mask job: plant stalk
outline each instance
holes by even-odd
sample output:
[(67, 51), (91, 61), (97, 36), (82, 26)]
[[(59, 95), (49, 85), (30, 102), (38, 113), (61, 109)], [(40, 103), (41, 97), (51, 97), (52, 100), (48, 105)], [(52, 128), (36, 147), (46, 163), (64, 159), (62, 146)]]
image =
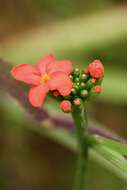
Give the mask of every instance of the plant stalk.
[(78, 143), (79, 149), (79, 154), (77, 166), (77, 170), (75, 182), (74, 186), (74, 190), (83, 190), (85, 189), (86, 181), (86, 177), (88, 162), (88, 152), (89, 146), (87, 142), (88, 131), (87, 128), (87, 116), (85, 108), (83, 104), (83, 102), (80, 107), (74, 107), (73, 111), (72, 112), (72, 116), (76, 126), (76, 131)]

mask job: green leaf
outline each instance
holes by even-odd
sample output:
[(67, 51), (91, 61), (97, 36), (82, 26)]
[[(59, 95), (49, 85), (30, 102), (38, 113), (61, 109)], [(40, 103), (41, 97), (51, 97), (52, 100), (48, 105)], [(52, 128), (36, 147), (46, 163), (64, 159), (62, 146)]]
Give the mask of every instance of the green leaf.
[(127, 161), (122, 155), (115, 151), (111, 149), (106, 147), (107, 146), (101, 145), (97, 144), (99, 145), (94, 146), (94, 150), (103, 158), (103, 166), (106, 165), (106, 168), (110, 169), (113, 173), (114, 171), (116, 175), (117, 174), (123, 178), (127, 180)]
[(100, 138), (99, 142), (100, 144), (105, 146), (106, 147), (111, 149), (125, 156), (127, 156), (127, 144), (122, 143), (114, 141), (115, 140), (111, 140), (104, 138)]
[[(120, 178), (126, 181), (127, 179), (127, 162), (125, 158), (120, 154), (117, 152), (102, 145), (98, 144), (94, 146), (90, 149), (89, 154), (91, 160), (93, 160), (99, 164), (103, 167), (104, 167), (108, 170), (113, 173)], [(75, 135), (68, 132), (67, 130), (59, 128), (44, 128), (44, 127), (40, 129), (36, 127), (26, 126), (30, 128), (30, 130), (34, 130), (34, 131), (47, 137), (55, 141), (59, 144), (67, 148), (72, 151), (77, 153), (78, 151), (77, 141)]]

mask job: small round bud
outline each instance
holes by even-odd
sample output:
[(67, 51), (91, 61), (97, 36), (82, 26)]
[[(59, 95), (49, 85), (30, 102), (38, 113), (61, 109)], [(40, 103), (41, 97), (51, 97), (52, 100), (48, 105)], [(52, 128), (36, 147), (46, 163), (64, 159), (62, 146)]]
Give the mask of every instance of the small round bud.
[(81, 74), (80, 78), (82, 81), (86, 81), (88, 77), (88, 75), (84, 73), (82, 74)]
[(93, 89), (97, 94), (98, 92), (98, 94), (102, 92), (102, 87), (100, 85), (96, 85)]
[(76, 77), (75, 80), (75, 82), (79, 82), (80, 81), (79, 77)]
[(83, 82), (81, 82), (80, 85), (80, 89), (84, 89), (86, 84)]
[(85, 90), (81, 90), (80, 95), (82, 98), (86, 98), (88, 95), (88, 91), (84, 89)]
[(81, 99), (77, 98), (73, 101), (74, 105), (78, 106), (81, 105)]
[(79, 68), (75, 68), (73, 72), (74, 77), (76, 77), (80, 75), (80, 71)]
[(71, 110), (71, 102), (68, 100), (64, 100), (60, 103), (60, 107), (62, 110), (63, 111), (67, 113), (69, 113)]
[(80, 69), (79, 68), (75, 68), (74, 71), (76, 72), (80, 72)]
[(79, 86), (81, 84), (78, 82), (77, 81), (76, 86)]
[(93, 78), (99, 79), (103, 78), (104, 74), (104, 67), (100, 60), (94, 60), (88, 67), (88, 71)]

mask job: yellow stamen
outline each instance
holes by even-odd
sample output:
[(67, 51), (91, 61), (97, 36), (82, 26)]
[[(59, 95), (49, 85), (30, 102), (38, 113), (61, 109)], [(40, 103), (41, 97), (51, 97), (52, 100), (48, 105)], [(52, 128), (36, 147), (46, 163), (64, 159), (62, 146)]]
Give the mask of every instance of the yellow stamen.
[(48, 74), (44, 74), (43, 76), (42, 74), (40, 81), (41, 83), (45, 83), (50, 80), (50, 76)]

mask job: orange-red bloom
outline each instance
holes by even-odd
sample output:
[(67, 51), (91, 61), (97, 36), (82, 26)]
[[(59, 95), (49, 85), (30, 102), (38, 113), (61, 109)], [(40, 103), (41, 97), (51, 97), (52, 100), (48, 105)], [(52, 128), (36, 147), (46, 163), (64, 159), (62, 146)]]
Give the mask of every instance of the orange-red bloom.
[(99, 79), (103, 77), (104, 75), (104, 67), (101, 62), (100, 60), (94, 60), (85, 70), (86, 73), (90, 73), (90, 75), (94, 78)]
[(60, 104), (60, 108), (65, 112), (70, 112), (71, 110), (71, 102), (68, 100), (63, 100)]
[(21, 64), (17, 66), (14, 67), (11, 72), (12, 75), (16, 80), (25, 82), (26, 83), (32, 85), (32, 87), (29, 92), (29, 100), (33, 106), (37, 107), (41, 107), (41, 105), (43, 105), (47, 92), (51, 90), (51, 91), (56, 90), (63, 96), (67, 96), (71, 93), (72, 83), (69, 77), (69, 75), (72, 71), (72, 66), (71, 62), (67, 60), (59, 61), (55, 60), (54, 56), (51, 54), (49, 54), (49, 55), (43, 58), (33, 67), (32, 65), (28, 64)]

